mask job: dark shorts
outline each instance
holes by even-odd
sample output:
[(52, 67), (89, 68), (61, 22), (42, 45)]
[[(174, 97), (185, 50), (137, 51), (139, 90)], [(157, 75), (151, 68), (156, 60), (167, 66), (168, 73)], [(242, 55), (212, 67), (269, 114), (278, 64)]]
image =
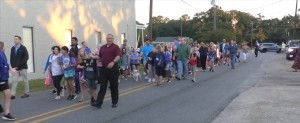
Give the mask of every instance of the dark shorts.
[(9, 89), (8, 81), (3, 81), (5, 82), (0, 82), (0, 92), (4, 91), (5, 90)]
[(133, 66), (136, 66), (137, 70), (139, 65), (140, 64), (134, 64), (130, 63), (131, 70), (133, 70)]
[(97, 84), (95, 80), (87, 80), (87, 87), (90, 89), (95, 89), (96, 91), (97, 87)]
[(163, 76), (164, 74), (164, 68), (157, 67), (155, 68), (157, 76)]

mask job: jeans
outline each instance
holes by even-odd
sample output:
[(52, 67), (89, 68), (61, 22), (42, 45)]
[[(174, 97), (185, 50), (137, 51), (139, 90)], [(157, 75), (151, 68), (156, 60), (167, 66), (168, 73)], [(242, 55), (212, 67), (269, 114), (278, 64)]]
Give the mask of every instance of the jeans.
[(148, 64), (148, 79), (155, 79), (155, 67), (150, 64)]
[(231, 66), (231, 68), (235, 68), (234, 65), (235, 63), (236, 53), (232, 53), (234, 54), (230, 54)]
[(187, 78), (188, 74), (188, 64), (187, 60), (177, 60), (178, 68), (177, 77), (181, 79), (182, 75), (183, 75), (184, 78)]
[(75, 91), (76, 93), (80, 93), (80, 89), (79, 76), (79, 72), (75, 72), (74, 83), (75, 81)]
[(206, 55), (204, 56), (200, 56), (200, 58), (202, 70), (206, 70), (206, 69), (207, 56)]

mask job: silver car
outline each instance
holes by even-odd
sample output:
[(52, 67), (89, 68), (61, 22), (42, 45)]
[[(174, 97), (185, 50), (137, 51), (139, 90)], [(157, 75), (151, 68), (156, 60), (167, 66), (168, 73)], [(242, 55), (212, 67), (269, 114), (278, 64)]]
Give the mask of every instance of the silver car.
[(281, 51), (281, 47), (276, 44), (272, 43), (262, 43), (259, 48), (259, 51), (262, 53), (271, 52), (275, 52), (280, 53)]

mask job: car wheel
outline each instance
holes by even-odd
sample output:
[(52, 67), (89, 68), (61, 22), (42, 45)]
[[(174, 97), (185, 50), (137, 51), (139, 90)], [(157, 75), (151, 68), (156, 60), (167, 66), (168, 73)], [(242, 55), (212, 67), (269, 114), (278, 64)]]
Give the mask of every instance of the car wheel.
[(267, 49), (263, 49), (262, 52), (262, 53), (266, 53), (268, 50)]
[(278, 50), (277, 53), (281, 53), (281, 50)]

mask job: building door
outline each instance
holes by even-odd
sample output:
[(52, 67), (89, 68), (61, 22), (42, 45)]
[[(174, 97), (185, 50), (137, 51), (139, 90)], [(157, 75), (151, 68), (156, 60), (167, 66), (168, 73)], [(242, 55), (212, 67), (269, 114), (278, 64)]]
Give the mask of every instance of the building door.
[(31, 27), (23, 27), (23, 38), (22, 43), (27, 49), (29, 57), (28, 62), (27, 60), (28, 70), (26, 70), (30, 73), (31, 73), (35, 72), (34, 67), (34, 53), (33, 55), (34, 50), (32, 49), (34, 49), (33, 42), (33, 28)]
[(64, 42), (65, 46), (67, 46), (69, 49), (71, 46), (71, 42), (72, 34), (72, 30), (68, 29), (66, 29), (65, 32), (65, 44)]
[(101, 32), (96, 31), (96, 44), (101, 44), (103, 42), (101, 41), (102, 37)]
[(125, 33), (122, 33), (121, 36), (121, 42), (123, 45), (123, 40), (126, 39), (125, 35), (126, 37)]

